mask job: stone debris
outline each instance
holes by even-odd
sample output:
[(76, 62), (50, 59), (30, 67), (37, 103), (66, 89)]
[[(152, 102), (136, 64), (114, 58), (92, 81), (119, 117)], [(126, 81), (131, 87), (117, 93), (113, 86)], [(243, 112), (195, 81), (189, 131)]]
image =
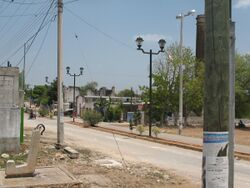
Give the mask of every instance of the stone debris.
[(75, 159), (79, 158), (79, 152), (78, 152), (70, 147), (65, 147), (64, 150), (68, 155), (71, 159)]
[(119, 167), (117, 168), (122, 168), (122, 164), (119, 162), (112, 159), (99, 159), (101, 160), (96, 160), (95, 163), (101, 166), (103, 166), (109, 168), (115, 167), (115, 168)]
[(0, 156), (5, 159), (9, 159), (10, 155), (9, 157), (9, 154), (4, 153)]
[(65, 160), (65, 155), (60, 153), (56, 153), (55, 156), (56, 159), (59, 160), (57, 159), (61, 160)]

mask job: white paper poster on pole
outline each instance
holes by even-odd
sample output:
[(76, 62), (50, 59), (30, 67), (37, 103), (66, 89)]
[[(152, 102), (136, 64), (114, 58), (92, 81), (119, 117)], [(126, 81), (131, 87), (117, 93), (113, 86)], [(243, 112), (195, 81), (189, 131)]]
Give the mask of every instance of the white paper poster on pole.
[(228, 160), (228, 132), (204, 132), (204, 135), (203, 140), (204, 146), (203, 151), (204, 149), (203, 164), (205, 167), (203, 173), (203, 185), (207, 188), (227, 188), (228, 184), (228, 165), (229, 167)]

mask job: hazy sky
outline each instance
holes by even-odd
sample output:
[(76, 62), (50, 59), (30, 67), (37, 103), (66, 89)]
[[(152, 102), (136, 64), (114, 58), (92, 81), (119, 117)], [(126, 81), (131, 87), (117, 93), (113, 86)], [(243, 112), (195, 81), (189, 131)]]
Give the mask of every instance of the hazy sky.
[[(136, 50), (135, 38), (139, 35), (144, 38), (143, 48), (146, 50), (152, 49), (156, 51), (158, 47), (157, 41), (161, 38), (165, 38), (168, 45), (179, 40), (180, 22), (174, 17), (181, 12), (185, 13), (190, 10), (195, 9), (198, 15), (204, 13), (204, 0), (77, 0), (64, 0), (65, 6), (63, 14), (63, 47), (64, 83), (67, 85), (73, 85), (73, 78), (65, 74), (65, 67), (70, 65), (72, 73), (79, 73), (79, 68), (84, 66), (84, 72), (83, 76), (77, 78), (77, 85), (85, 85), (87, 82), (94, 81), (98, 82), (99, 87), (103, 86), (110, 87), (115, 86), (117, 90), (132, 87), (137, 90), (139, 85), (148, 85), (148, 77), (149, 57)], [(43, 20), (52, 0), (16, 0), (12, 3), (4, 0), (0, 0), (0, 64), (5, 63), (8, 59), (13, 66), (23, 66), (23, 45), (31, 36), (35, 34)], [(50, 80), (54, 79), (57, 73), (56, 70), (56, 30), (57, 24), (53, 17), (56, 13), (56, 6), (53, 4), (48, 16), (44, 19), (46, 25), (34, 41), (30, 40), (26, 45), (32, 45), (26, 56), (26, 83), (33, 85), (36, 84), (44, 84), (45, 76), (49, 76)], [(233, 0), (233, 19), (236, 23), (236, 47), (238, 52), (243, 53), (250, 53), (250, 0)], [(196, 23), (196, 16), (185, 17), (184, 24), (184, 45), (190, 47), (195, 51)]]

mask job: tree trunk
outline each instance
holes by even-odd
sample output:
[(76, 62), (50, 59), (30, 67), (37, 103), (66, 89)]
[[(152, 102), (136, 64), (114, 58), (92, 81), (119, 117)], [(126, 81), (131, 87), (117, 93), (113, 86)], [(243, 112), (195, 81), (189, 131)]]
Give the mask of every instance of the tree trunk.
[(175, 111), (174, 116), (174, 126), (178, 126), (178, 112), (176, 113)]
[(189, 125), (188, 122), (188, 116), (186, 114), (184, 117), (184, 127), (187, 127)]

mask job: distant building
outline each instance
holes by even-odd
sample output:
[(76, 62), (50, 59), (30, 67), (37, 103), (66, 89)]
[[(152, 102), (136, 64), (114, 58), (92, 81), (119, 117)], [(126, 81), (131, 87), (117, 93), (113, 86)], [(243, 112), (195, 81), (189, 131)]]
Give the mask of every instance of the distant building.
[(78, 95), (76, 98), (77, 110), (77, 114), (80, 115), (82, 110), (89, 109), (94, 109), (94, 106), (98, 99), (102, 98), (103, 99), (109, 100), (112, 99), (113, 101), (116, 94), (115, 93), (115, 87), (110, 88), (112, 89), (108, 89), (105, 87), (101, 87), (99, 90), (93, 91), (88, 90), (87, 93), (87, 95), (83, 96)]
[[(63, 98), (64, 102), (65, 103), (71, 103), (69, 104), (73, 103), (73, 96), (74, 88), (73, 86), (69, 86), (67, 87), (63, 87), (63, 92), (64, 100)], [(80, 95), (80, 89), (79, 87), (75, 87), (75, 95), (76, 97)]]
[[(127, 112), (132, 111), (134, 111), (138, 109), (140, 110), (141, 106), (143, 106), (143, 105), (140, 98), (136, 97), (120, 97), (116, 96), (115, 92), (115, 88), (113, 87), (110, 89), (105, 88), (107, 87), (101, 87), (100, 89), (93, 92), (91, 91), (87, 91), (87, 94), (84, 96), (77, 96), (76, 100), (77, 108), (77, 114), (80, 115), (81, 115), (83, 111), (89, 109), (93, 110), (95, 108), (95, 104), (101, 99), (104, 100), (109, 101), (113, 104), (122, 104), (124, 108), (124, 111), (122, 115), (121, 113), (121, 118), (122, 120), (126, 120), (127, 118)], [(132, 102), (131, 100), (132, 98)]]

